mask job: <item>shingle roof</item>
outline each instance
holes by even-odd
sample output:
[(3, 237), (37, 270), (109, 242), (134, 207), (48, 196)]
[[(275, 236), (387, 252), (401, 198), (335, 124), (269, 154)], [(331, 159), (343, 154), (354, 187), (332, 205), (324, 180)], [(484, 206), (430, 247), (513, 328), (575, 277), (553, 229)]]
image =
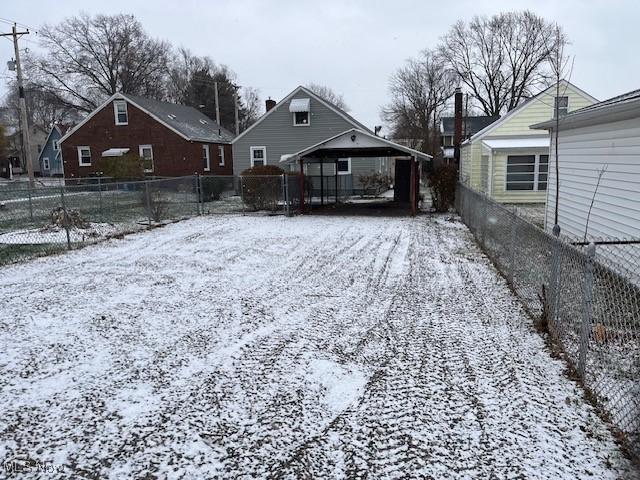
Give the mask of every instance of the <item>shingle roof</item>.
[[(493, 123), (501, 117), (498, 116), (468, 116), (463, 118), (463, 136), (471, 136)], [(442, 135), (454, 135), (455, 125), (455, 117), (442, 117)]]
[(193, 107), (165, 102), (127, 94), (120, 94), (124, 97), (153, 115), (163, 122), (179, 132), (190, 140), (211, 143), (229, 143), (235, 138), (233, 134)]
[(606, 107), (628, 102), (635, 100), (640, 99), (640, 89), (616, 96), (588, 106), (582, 108), (569, 113), (568, 115), (581, 114), (589, 111), (596, 110)]

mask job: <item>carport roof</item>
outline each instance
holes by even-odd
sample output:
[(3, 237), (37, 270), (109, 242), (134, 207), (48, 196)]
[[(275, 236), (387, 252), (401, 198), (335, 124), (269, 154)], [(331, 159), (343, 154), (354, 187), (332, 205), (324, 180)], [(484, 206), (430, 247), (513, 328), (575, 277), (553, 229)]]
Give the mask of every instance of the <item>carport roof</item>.
[(286, 164), (293, 163), (304, 158), (312, 158), (318, 160), (354, 157), (380, 157), (403, 156), (412, 156), (419, 160), (430, 161), (432, 157), (426, 154), (359, 129), (353, 128), (336, 135), (291, 155), (283, 155), (280, 162)]

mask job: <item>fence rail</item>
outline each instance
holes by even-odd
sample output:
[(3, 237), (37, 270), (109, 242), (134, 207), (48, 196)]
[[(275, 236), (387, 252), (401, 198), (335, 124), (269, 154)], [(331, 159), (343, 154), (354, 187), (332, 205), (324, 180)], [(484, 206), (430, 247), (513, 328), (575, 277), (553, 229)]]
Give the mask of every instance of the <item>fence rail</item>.
[(475, 236), (480, 245), (509, 283), (537, 324), (548, 331), (598, 405), (614, 426), (622, 433), (631, 452), (640, 459), (640, 256), (635, 242), (614, 242), (619, 247), (614, 255), (603, 246), (603, 240), (582, 245), (562, 237), (559, 226), (550, 234), (521, 218), (516, 212), (501, 205), (484, 195), (459, 183), (457, 190), (456, 206), (461, 218)]

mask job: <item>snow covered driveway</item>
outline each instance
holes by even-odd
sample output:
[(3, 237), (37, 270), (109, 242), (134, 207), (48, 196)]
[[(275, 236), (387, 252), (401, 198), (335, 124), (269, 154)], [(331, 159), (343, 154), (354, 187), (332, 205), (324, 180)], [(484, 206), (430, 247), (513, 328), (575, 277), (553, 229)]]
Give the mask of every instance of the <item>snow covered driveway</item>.
[[(0, 460), (11, 465), (48, 461), (61, 468), (60, 478), (456, 478), (634, 478), (629, 464), (615, 446), (610, 433), (582, 398), (581, 391), (563, 375), (563, 363), (552, 359), (507, 287), (476, 247), (464, 225), (444, 218), (268, 217), (219, 216), (199, 218), (76, 251), (0, 270)], [(18, 478), (38, 477), (33, 469)]]

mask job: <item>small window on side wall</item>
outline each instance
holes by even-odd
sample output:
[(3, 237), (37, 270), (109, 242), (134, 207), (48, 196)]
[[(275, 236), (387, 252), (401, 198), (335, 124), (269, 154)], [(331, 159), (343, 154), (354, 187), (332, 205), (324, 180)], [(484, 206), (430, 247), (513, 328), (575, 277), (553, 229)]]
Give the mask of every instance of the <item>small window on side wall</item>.
[(219, 166), (224, 166), (225, 164), (224, 150), (224, 146), (220, 145), (219, 147), (218, 145), (219, 162)]
[(152, 145), (139, 145), (139, 155), (142, 160), (143, 164), (144, 173), (152, 173), (154, 170), (153, 154), (153, 150)]
[(79, 166), (90, 166), (91, 164), (91, 154), (90, 147), (86, 146), (81, 146), (77, 147)]
[(250, 153), (251, 167), (257, 166), (261, 166), (266, 165), (266, 147), (262, 146), (258, 147), (250, 147)]
[(308, 126), (309, 124), (309, 113), (308, 111), (306, 112), (296, 112), (292, 115), (294, 115), (294, 126)]
[(338, 174), (341, 175), (346, 175), (351, 174), (351, 161), (350, 157), (345, 159), (338, 159), (337, 164)]
[(209, 145), (204, 144), (203, 146), (202, 144), (202, 149), (203, 167), (204, 171), (210, 171), (210, 158)]
[(117, 100), (113, 102), (114, 107), (115, 125), (128, 125), (128, 119), (127, 102), (123, 100)]
[(561, 96), (555, 97), (554, 108), (554, 119), (557, 111), (558, 117), (566, 116), (568, 112), (568, 96)]

